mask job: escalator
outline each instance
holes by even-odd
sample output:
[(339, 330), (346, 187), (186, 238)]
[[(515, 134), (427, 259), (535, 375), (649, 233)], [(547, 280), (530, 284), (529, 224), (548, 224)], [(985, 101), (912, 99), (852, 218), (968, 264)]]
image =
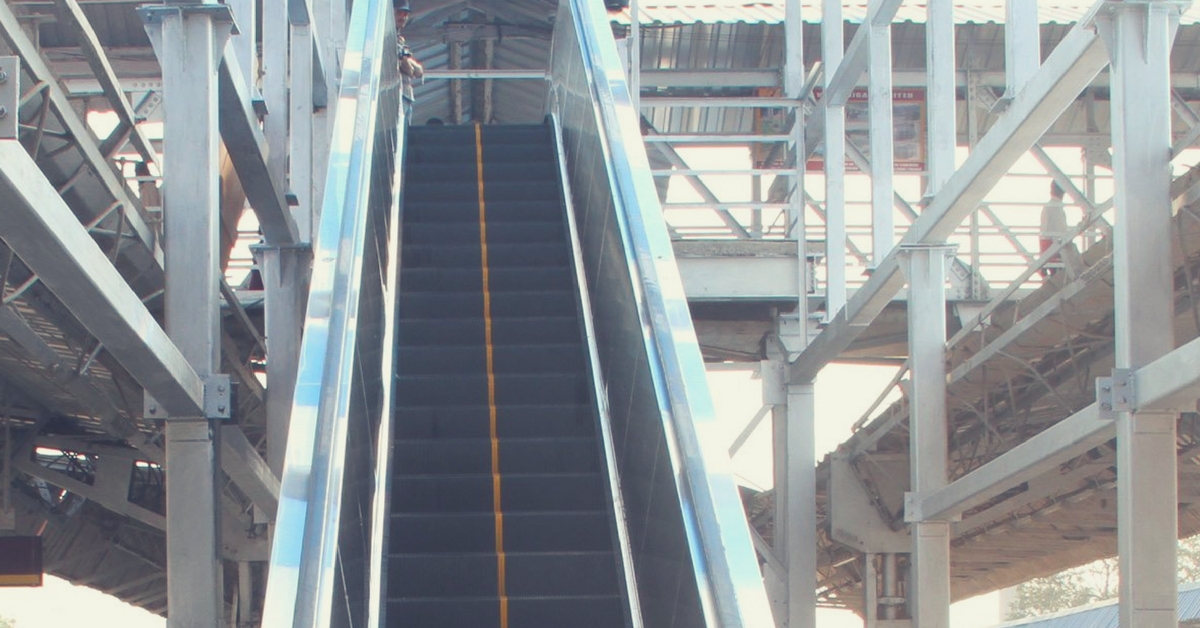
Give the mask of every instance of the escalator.
[(353, 3), (312, 266), (261, 624), (275, 628), (758, 628), (774, 625), (744, 513), (722, 443), (710, 436), (717, 421), (707, 389), (705, 369), (607, 16), (594, 0), (559, 1), (548, 65), (545, 125), (409, 127), (402, 121), (391, 2), (363, 0)]
[(575, 626), (581, 628), (627, 626), (627, 610), (597, 422), (597, 406), (588, 365), (567, 224), (550, 126), (423, 127), (410, 129), (405, 172), (398, 315), (390, 544), (386, 568), (388, 625), (458, 628)]

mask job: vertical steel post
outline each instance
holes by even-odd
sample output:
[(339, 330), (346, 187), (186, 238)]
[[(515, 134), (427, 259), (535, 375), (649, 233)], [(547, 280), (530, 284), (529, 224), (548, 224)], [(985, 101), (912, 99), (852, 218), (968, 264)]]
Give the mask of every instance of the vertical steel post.
[[(805, 180), (806, 170), (805, 121), (804, 106), (797, 105), (794, 110), (794, 123), (792, 127), (791, 147), (794, 155), (793, 186), (789, 207), (791, 228), (789, 236), (795, 238), (797, 244), (798, 282), (798, 299), (796, 313), (801, 329), (806, 329), (808, 317), (808, 295), (810, 291), (807, 246), (807, 227), (805, 202), (806, 196)], [(799, 100), (803, 88), (805, 71), (803, 51), (803, 30), (801, 0), (787, 0), (785, 7), (785, 48), (784, 93), (786, 98)], [(758, 191), (759, 178), (755, 176), (755, 190)], [(757, 229), (756, 237), (761, 237), (761, 229)]]
[(878, 624), (879, 593), (878, 586), (878, 575), (875, 562), (876, 553), (867, 552), (862, 556), (864, 560), (862, 582), (863, 582), (864, 604), (863, 622), (865, 628), (875, 628)]
[[(826, 106), (824, 141), (825, 149), (824, 159), (826, 198), (826, 319), (831, 319), (845, 305), (847, 296), (846, 277), (846, 227), (845, 204), (845, 106)], [(844, 55), (844, 38), (841, 0), (823, 0), (822, 39), (825, 85), (827, 90), (830, 86), (830, 82)], [(830, 97), (827, 92), (821, 100), (827, 103)]]
[(1005, 49), (1006, 98), (1014, 98), (1036, 72), (1041, 63), (1040, 44), (1040, 29), (1037, 0), (1006, 0)]
[(286, 182), (286, 163), (288, 147), (288, 53), (290, 30), (286, 0), (268, 0), (263, 2), (262, 27), (263, 96), (267, 111), (264, 122), (264, 133), (268, 148), (268, 168), (273, 181)]
[[(946, 295), (945, 290), (947, 265), (955, 247), (944, 245), (902, 247), (902, 262), (909, 284), (908, 310), (909, 359), (911, 378), (909, 390), (910, 424), (910, 487), (917, 494), (939, 489), (947, 484), (948, 435), (946, 417), (945, 345), (946, 341)], [(920, 521), (912, 524), (912, 581), (909, 590), (909, 604), (915, 628), (949, 628), (950, 582), (950, 530), (948, 521)]]
[[(165, 326), (168, 334), (199, 376), (206, 379), (218, 372), (220, 352), (219, 333), (220, 320), (218, 251), (219, 195), (217, 68), (232, 26), (227, 8), (219, 4), (166, 5), (146, 14), (151, 38), (157, 41), (163, 80), (164, 133), (165, 265)], [(218, 483), (218, 429), (207, 417), (171, 417), (166, 424), (167, 486), (168, 625), (172, 627), (217, 626), (223, 620), (224, 592), (220, 559)]]
[(304, 300), (310, 251), (305, 247), (279, 247), (265, 246), (256, 248), (266, 294), (265, 321), (267, 340), (267, 463), (277, 478), (282, 477), (292, 403), (297, 375), (304, 313)]
[(629, 91), (633, 110), (641, 117), (640, 100), (641, 44), (639, 0), (630, 0), (629, 8), (631, 19), (631, 28), (629, 38)]
[(234, 18), (238, 26), (239, 33), (232, 38), (232, 42), (241, 71), (241, 77), (248, 90), (252, 93), (256, 93), (258, 62), (257, 19), (256, 1), (252, 0), (228, 0), (227, 4), (232, 8)]
[[(290, 60), (291, 89), (288, 120), (290, 141), (289, 145), (289, 187), (297, 200), (297, 206), (293, 209), (299, 242), (311, 242), (315, 220), (313, 184), (315, 178), (313, 150), (314, 146), (313, 71), (313, 54), (292, 54)], [(313, 30), (310, 24), (292, 24), (291, 29), (291, 50), (309, 51), (313, 45)]]
[(892, 47), (891, 24), (864, 24), (869, 30), (869, 92), (869, 133), (872, 191), (872, 245), (871, 268), (875, 267), (891, 252), (894, 242), (893, 128), (892, 119), (893, 96), (892, 87)]
[[(1114, 228), (1115, 366), (1119, 369), (1138, 369), (1173, 350), (1173, 277), (1169, 246), (1171, 235), (1170, 170), (1170, 52), (1181, 11), (1178, 3), (1154, 1), (1134, 3), (1109, 2), (1097, 17), (1097, 26), (1110, 55), (1112, 83), (1112, 129), (1116, 219)], [(1130, 628), (1163, 628), (1176, 626), (1177, 584), (1176, 580), (1177, 490), (1176, 414), (1135, 412), (1117, 412), (1118, 526), (1120, 625)]]
[(787, 541), (784, 561), (787, 568), (788, 608), (787, 628), (816, 628), (816, 594), (817, 542), (815, 456), (815, 407), (814, 384), (808, 383), (787, 385), (787, 424), (785, 449), (784, 453), (787, 473), (785, 515)]
[(928, 184), (925, 191), (925, 197), (933, 197), (955, 170), (956, 126), (956, 90), (953, 0), (929, 0), (926, 28), (928, 145), (927, 154)]

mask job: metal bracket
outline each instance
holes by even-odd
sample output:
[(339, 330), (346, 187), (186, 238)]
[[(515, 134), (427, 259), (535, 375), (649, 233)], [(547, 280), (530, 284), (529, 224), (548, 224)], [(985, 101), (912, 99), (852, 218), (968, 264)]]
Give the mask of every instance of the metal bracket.
[(1129, 369), (1113, 369), (1112, 376), (1097, 378), (1096, 383), (1096, 398), (1103, 412), (1135, 412), (1137, 408), (1136, 397), (1134, 386), (1133, 371)]
[[(212, 420), (227, 420), (232, 418), (232, 408), (233, 404), (231, 375), (226, 374), (216, 374), (205, 377), (204, 382), (204, 418)], [(144, 418), (151, 419), (159, 419), (186, 418), (184, 417), (170, 417), (150, 394), (146, 393), (144, 397)]]
[(18, 134), (20, 86), (20, 62), (17, 56), (1, 56), (0, 61), (0, 139), (18, 139)]

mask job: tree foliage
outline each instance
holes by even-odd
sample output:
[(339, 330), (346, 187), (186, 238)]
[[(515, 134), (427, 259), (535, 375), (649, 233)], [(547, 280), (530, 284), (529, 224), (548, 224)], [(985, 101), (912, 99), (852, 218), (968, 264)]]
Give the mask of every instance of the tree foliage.
[(0, 616), (0, 628), (16, 628), (16, 624), (15, 620)]
[[(1118, 594), (1118, 562), (1116, 558), (1109, 558), (1061, 572), (1052, 576), (1031, 580), (1017, 586), (1014, 598), (1006, 613), (1006, 620), (1013, 620), (1053, 613), (1093, 602), (1115, 598)], [(1200, 581), (1200, 536), (1179, 541), (1177, 563), (1180, 582)]]

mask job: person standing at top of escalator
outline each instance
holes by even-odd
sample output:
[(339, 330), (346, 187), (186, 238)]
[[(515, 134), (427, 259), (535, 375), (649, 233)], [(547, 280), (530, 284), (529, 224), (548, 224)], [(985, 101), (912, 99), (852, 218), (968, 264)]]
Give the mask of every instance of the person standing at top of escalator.
[(409, 0), (393, 0), (394, 15), (397, 43), (399, 69), (402, 79), (402, 101), (406, 124), (410, 122), (415, 101), (412, 84), (414, 79), (422, 79), (424, 72), (423, 66), (413, 57), (412, 52), (401, 33), (409, 20), (412, 10)]

